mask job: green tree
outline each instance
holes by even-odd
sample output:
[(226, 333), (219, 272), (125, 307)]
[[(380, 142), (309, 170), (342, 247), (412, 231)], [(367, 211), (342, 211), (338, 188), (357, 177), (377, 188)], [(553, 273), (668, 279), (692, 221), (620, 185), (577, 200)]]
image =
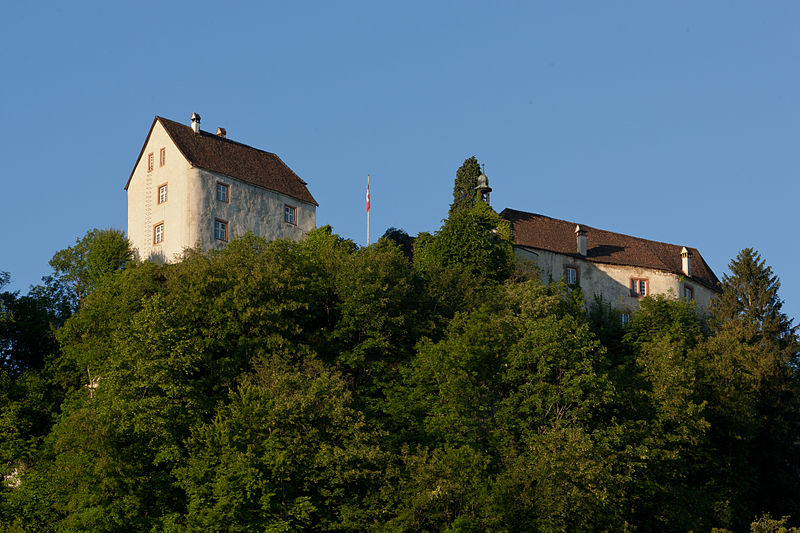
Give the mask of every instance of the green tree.
[(644, 530), (684, 530), (701, 526), (712, 527), (709, 521), (714, 497), (713, 488), (701, 483), (705, 454), (708, 450), (706, 404), (699, 389), (698, 377), (703, 356), (696, 348), (704, 340), (702, 325), (692, 302), (658, 296), (641, 299), (639, 308), (632, 316), (623, 339), (628, 359), (622, 359), (622, 367), (613, 373), (619, 396), (618, 412), (614, 414), (626, 424), (626, 462), (634, 472), (627, 487), (629, 520)]
[(433, 237), (420, 235), (415, 245), (415, 265), (423, 271), (434, 271), (438, 268), (460, 265), (479, 280), (501, 281), (507, 279), (514, 270), (515, 264), (510, 224), (500, 220), (499, 215), (483, 202), (477, 202), (473, 207), (456, 210)]
[(414, 238), (409, 235), (405, 230), (393, 227), (389, 227), (384, 233), (382, 237), (391, 241), (398, 245), (408, 259), (412, 259), (413, 257)]
[(87, 232), (85, 236), (77, 240), (75, 245), (59, 251), (51, 259), (50, 264), (55, 273), (55, 277), (72, 288), (78, 301), (82, 303), (86, 297), (107, 274), (121, 269), (133, 259), (133, 253), (129, 241), (122, 230), (110, 229), (99, 230), (95, 228)]
[(475, 156), (466, 159), (462, 165), (457, 171), (453, 191), (453, 201), (450, 206), (448, 216), (451, 217), (460, 210), (468, 210), (476, 204), (477, 194), (476, 188), (478, 178), (481, 173), (481, 168)]
[(352, 395), (341, 377), (324, 368), (320, 362), (308, 357), (295, 368), (281, 357), (260, 358), (255, 369), (231, 395), (230, 403), (221, 408), (213, 421), (196, 428), (188, 442), (189, 454), (185, 466), (177, 470), (179, 482), (188, 495), (187, 523), (191, 530), (261, 531), (296, 530), (305, 528), (363, 530), (381, 516), (374, 497), (385, 466), (385, 455), (377, 445), (379, 435), (365, 424), (363, 415), (353, 408)]
[(708, 399), (715, 467), (711, 475), (720, 488), (720, 500), (730, 502), (727, 512), (734, 527), (745, 527), (758, 514), (767, 512), (777, 516), (789, 515), (800, 516), (800, 506), (793, 495), (800, 491), (800, 451), (795, 443), (800, 432), (800, 390), (797, 372), (800, 353), (796, 328), (781, 310), (782, 302), (777, 294), (781, 282), (756, 251), (747, 247), (729, 264), (731, 274), (723, 276), (722, 293), (712, 305), (712, 322), (715, 334), (705, 345), (704, 385)]
[(30, 369), (41, 369), (47, 356), (56, 352), (57, 348), (54, 333), (72, 313), (71, 298), (65, 286), (51, 276), (43, 278), (44, 284), (32, 287), (27, 295), (20, 296), (18, 292), (0, 292), (0, 370), (4, 369), (14, 374)]
[(799, 326), (793, 326), (792, 321), (781, 311), (783, 303), (778, 294), (780, 280), (762, 258), (758, 252), (751, 248), (745, 248), (729, 263), (730, 275), (724, 274), (722, 282), (722, 293), (712, 302), (712, 315), (716, 326), (719, 330), (732, 323), (734, 328), (744, 328), (750, 342), (765, 342), (772, 348), (779, 351), (787, 364), (795, 364), (798, 350), (796, 334)]

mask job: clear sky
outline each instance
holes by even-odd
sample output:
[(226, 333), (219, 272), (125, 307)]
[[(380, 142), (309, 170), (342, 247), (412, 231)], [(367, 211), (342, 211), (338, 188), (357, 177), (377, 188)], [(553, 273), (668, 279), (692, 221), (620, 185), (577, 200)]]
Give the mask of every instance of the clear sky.
[(697, 247), (720, 278), (740, 249), (754, 246), (780, 276), (786, 313), (800, 321), (800, 283), (797, 216), (800, 193), (800, 1), (688, 1), (684, 2), (569, 1), (547, 2), (66, 2), (7, 2), (0, 18), (0, 154), (4, 163), (0, 270), (12, 274), (12, 289), (24, 292), (49, 271), (49, 258), (93, 227), (126, 229), (126, 182), (155, 114), (187, 123), (192, 112), (200, 113), (204, 130), (226, 127), (229, 138), (278, 154), (308, 185), (320, 204), (316, 221), (361, 244), (366, 242), (364, 191), (367, 173), (371, 175), (373, 241), (392, 225), (412, 233), (437, 230), (448, 209), (455, 170), (472, 154), (487, 166), (495, 210), (510, 207), (650, 239)]

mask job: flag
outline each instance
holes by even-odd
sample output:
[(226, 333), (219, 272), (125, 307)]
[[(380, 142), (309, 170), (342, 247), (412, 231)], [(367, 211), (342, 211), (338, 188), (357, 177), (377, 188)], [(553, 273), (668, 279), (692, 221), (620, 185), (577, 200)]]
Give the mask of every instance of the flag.
[(368, 174), (366, 193), (366, 212), (369, 213), (370, 209), (370, 201), (369, 180), (369, 176)]

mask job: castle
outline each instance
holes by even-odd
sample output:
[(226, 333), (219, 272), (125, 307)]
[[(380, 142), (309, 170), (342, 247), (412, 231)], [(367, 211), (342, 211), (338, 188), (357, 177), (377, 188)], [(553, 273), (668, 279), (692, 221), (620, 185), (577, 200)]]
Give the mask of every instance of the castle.
[[(203, 249), (220, 248), (232, 238), (250, 231), (269, 240), (284, 238), (297, 240), (316, 227), (316, 202), (303, 181), (276, 155), (228, 139), (224, 127), (213, 134), (199, 129), (200, 117), (194, 113), (189, 126), (156, 116), (125, 187), (128, 193), (128, 236), (139, 258), (168, 261), (180, 256), (185, 249), (199, 245)], [(712, 297), (719, 292), (719, 281), (697, 249), (643, 239), (522, 211), (505, 209), (499, 215), (512, 226), (515, 252), (518, 261), (534, 263), (544, 281), (563, 279), (571, 286), (580, 286), (589, 303), (597, 295), (620, 312), (624, 322), (643, 296), (663, 294), (694, 300), (699, 308), (708, 308)], [(489, 203), (489, 179), (482, 173), (478, 181), (477, 193), (482, 201)]]

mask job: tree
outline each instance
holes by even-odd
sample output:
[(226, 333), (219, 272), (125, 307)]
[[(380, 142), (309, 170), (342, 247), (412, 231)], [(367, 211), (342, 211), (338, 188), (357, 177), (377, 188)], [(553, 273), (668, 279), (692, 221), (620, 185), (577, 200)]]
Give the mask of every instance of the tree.
[(482, 171), (479, 163), (474, 155), (464, 161), (461, 167), (457, 171), (453, 191), (453, 202), (450, 207), (449, 212), (449, 217), (462, 210), (468, 210), (475, 205), (477, 197), (477, 192), (475, 188), (477, 185), (477, 180)]
[[(41, 369), (47, 356), (58, 351), (54, 333), (72, 313), (72, 298), (65, 286), (50, 275), (43, 278), (44, 284), (32, 287), (27, 295), (20, 296), (18, 292), (0, 292), (0, 370), (4, 369), (16, 374), (28, 369)], [(0, 275), (0, 283), (4, 279)]]
[(480, 280), (502, 281), (508, 278), (514, 270), (515, 262), (510, 225), (506, 221), (501, 221), (499, 215), (484, 202), (477, 202), (472, 207), (456, 210), (433, 237), (419, 235), (415, 247), (415, 263), (422, 271), (433, 270), (442, 266), (460, 265)]
[(257, 361), (255, 372), (245, 377), (228, 404), (220, 408), (214, 420), (195, 429), (188, 443), (188, 459), (177, 471), (179, 482), (188, 494), (188, 522), (199, 530), (254, 531), (282, 531), (306, 529), (364, 530), (380, 515), (372, 502), (385, 466), (385, 455), (376, 444), (381, 436), (366, 425), (362, 414), (353, 408), (352, 395), (341, 376), (328, 370), (317, 360), (307, 357), (297, 368), (278, 356), (266, 356)]
[(781, 310), (783, 303), (778, 296), (780, 285), (779, 279), (758, 252), (751, 248), (746, 248), (728, 265), (732, 274), (723, 276), (722, 285), (722, 294), (713, 301), (712, 312), (717, 328), (723, 328), (728, 324), (737, 324), (733, 327), (745, 327), (750, 342), (761, 340), (768, 343), (783, 353), (787, 363), (795, 363), (790, 359), (797, 356), (798, 349), (796, 332), (800, 326), (793, 326), (792, 321)]
[(83, 238), (77, 239), (75, 245), (56, 252), (50, 262), (57, 278), (72, 288), (78, 301), (82, 304), (87, 295), (110, 273), (121, 269), (133, 259), (133, 253), (129, 241), (122, 230), (110, 229), (99, 230), (95, 228), (87, 232)]
[(781, 310), (782, 302), (777, 294), (781, 282), (755, 250), (748, 248), (741, 251), (729, 266), (731, 274), (723, 277), (721, 294), (712, 305), (712, 323), (715, 335), (704, 344), (704, 388), (708, 400), (715, 465), (712, 475), (723, 493), (721, 499), (730, 501), (733, 527), (745, 527), (756, 513), (768, 512), (778, 516), (800, 514), (800, 506), (794, 496), (800, 489), (800, 451), (795, 443), (800, 432), (800, 385), (797, 373), (800, 356), (797, 329)]
[(405, 256), (410, 259), (413, 258), (413, 248), (415, 239), (409, 235), (405, 230), (391, 227), (386, 230), (381, 238), (387, 239), (393, 242), (399, 246)]

